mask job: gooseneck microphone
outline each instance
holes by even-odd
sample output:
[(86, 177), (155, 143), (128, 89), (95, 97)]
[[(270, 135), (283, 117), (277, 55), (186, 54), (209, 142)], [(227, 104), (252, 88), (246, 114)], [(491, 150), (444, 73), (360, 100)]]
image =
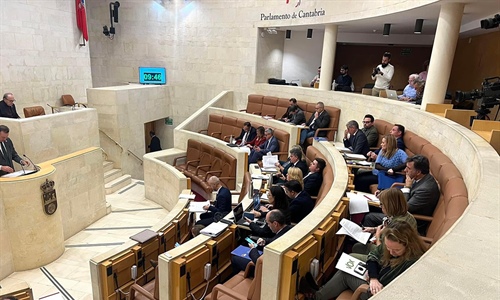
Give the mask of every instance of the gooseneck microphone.
[(36, 171), (36, 172), (40, 170), (40, 167), (34, 164), (32, 160), (24, 154), (23, 153), (23, 157), (25, 157), (33, 166)]

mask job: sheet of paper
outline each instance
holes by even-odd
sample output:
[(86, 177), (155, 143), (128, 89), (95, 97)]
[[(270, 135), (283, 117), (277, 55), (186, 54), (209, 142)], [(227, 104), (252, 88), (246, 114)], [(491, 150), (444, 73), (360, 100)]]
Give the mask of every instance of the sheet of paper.
[(362, 195), (349, 192), (345, 193), (350, 200), (349, 203), (349, 210), (350, 214), (354, 214), (370, 212), (369, 211), (368, 199)]
[(276, 155), (265, 155), (262, 157), (263, 161), (263, 168), (272, 168), (276, 169), (275, 164), (277, 161), (278, 163), (278, 156)]
[(191, 200), (195, 198), (195, 195), (193, 194), (180, 194), (179, 197), (179, 199), (191, 199)]
[(267, 180), (269, 179), (269, 175), (259, 174), (253, 174), (251, 175), (252, 179), (260, 179)]
[(204, 207), (202, 206), (208, 205), (211, 203), (207, 200), (208, 201), (200, 202), (191, 201), (189, 207), (189, 212), (198, 212), (198, 213), (202, 212), (206, 212), (206, 210), (202, 208)]
[(365, 156), (361, 154), (345, 153), (344, 154), (346, 158), (346, 159), (361, 160), (366, 160), (366, 157)]
[(36, 172), (36, 170), (22, 170), (18, 171), (6, 174), (0, 177), (5, 178), (13, 178), (25, 175)]
[(363, 244), (366, 244), (371, 234), (367, 232), (363, 232), (361, 227), (356, 224), (353, 222), (344, 218), (340, 222), (340, 223), (342, 227), (337, 233), (338, 234), (346, 234), (350, 236), (359, 242)]
[(364, 280), (368, 279), (366, 277), (366, 264), (360, 260), (353, 257), (343, 252), (336, 265), (337, 269), (352, 275), (360, 279)]
[(356, 164), (366, 166), (371, 166), (372, 164), (372, 162), (364, 161), (357, 161)]

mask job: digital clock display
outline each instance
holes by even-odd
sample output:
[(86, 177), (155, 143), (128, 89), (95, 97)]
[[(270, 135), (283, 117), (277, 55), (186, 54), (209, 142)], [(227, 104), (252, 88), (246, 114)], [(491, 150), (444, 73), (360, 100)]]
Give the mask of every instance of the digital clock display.
[(157, 84), (162, 85), (166, 84), (166, 70), (165, 68), (157, 67), (139, 67), (139, 83), (142, 84)]

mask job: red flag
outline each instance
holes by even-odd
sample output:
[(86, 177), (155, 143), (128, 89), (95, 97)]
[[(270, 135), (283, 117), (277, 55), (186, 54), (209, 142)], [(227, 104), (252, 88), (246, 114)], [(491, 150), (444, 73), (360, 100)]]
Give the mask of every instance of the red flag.
[(78, 29), (82, 32), (84, 40), (88, 41), (88, 32), (86, 18), (86, 11), (85, 9), (84, 0), (76, 0), (76, 15), (77, 25)]

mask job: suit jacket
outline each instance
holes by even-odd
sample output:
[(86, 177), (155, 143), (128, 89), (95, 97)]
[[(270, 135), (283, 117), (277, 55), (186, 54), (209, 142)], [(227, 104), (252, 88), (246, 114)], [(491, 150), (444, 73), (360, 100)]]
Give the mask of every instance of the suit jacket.
[(301, 191), (297, 197), (292, 200), (289, 207), (291, 215), (291, 223), (298, 223), (311, 212), (314, 208), (315, 202), (306, 191)]
[[(319, 116), (317, 120), (314, 121), (313, 125), (311, 125), (314, 119), (314, 113), (306, 124), (308, 127), (309, 125), (309, 130), (315, 131), (316, 129), (321, 128), (327, 128), (330, 122), (330, 117), (327, 111), (323, 110)], [(317, 135), (320, 136), (326, 136), (327, 132), (321, 132)]]
[[(0, 155), (0, 165), (5, 166), (9, 166), (14, 169), (13, 162), (14, 161), (20, 164), (21, 164), (22, 158), (18, 155), (10, 138), (7, 138), (5, 142), (4, 143), (6, 150), (7, 153), (3, 153), (3, 151)], [(0, 172), (0, 176), (7, 174), (7, 172), (1, 171)]]
[(261, 148), (259, 153), (262, 155), (266, 155), (269, 152), (275, 152), (279, 151), (279, 145), (278, 141), (276, 137), (272, 136), (270, 139), (265, 142)]
[(151, 140), (150, 145), (148, 146), (151, 152), (159, 151), (163, 149), (161, 149), (161, 144), (159, 138), (157, 136), (153, 136)]
[(301, 110), (297, 110), (295, 114), (290, 118), (290, 123), (292, 123), (296, 125), (302, 124), (306, 122), (306, 120), (304, 112)]
[[(266, 247), (268, 245), (283, 235), (293, 227), (291, 225), (287, 225), (279, 231), (274, 237), (270, 238), (264, 238)], [(257, 260), (260, 256), (261, 256), (258, 251), (258, 250), (262, 250), (262, 247), (258, 246), (260, 247), (252, 248), (249, 254), (250, 257), (255, 264)]]
[(309, 195), (313, 196), (317, 196), (321, 187), (323, 181), (323, 177), (321, 173), (317, 172), (315, 172), (310, 175), (305, 178), (304, 179), (304, 191), (306, 191)]
[(299, 168), (302, 172), (303, 176), (307, 175), (308, 171), (308, 167), (306, 162), (302, 160), (298, 160), (295, 164), (290, 163), (292, 162), (286, 161), (289, 162), (287, 166), (284, 169), (282, 173), (285, 177), (287, 175), (289, 168), (294, 167), (295, 167)]
[[(247, 137), (246, 141), (247, 143), (251, 141), (255, 138), (257, 134), (256, 133), (256, 129), (254, 127), (250, 127), (249, 134)], [(239, 144), (243, 138), (245, 134), (245, 131), (242, 129), (240, 134), (236, 139), (238, 142)]]
[[(403, 193), (408, 203), (408, 211), (412, 214), (419, 214), (428, 216), (432, 216), (435, 208), (438, 202), (440, 195), (439, 188), (436, 181), (432, 175), (427, 174), (419, 181), (414, 183), (410, 189), (410, 193)], [(424, 232), (428, 222), (417, 221), (419, 232)]]
[(216, 198), (214, 205), (210, 205), (209, 210), (210, 212), (214, 213), (219, 212), (223, 214), (224, 215), (228, 213), (232, 210), (232, 206), (231, 195), (230, 190), (224, 187), (221, 187), (218, 192)]
[(13, 106), (8, 106), (4, 100), (0, 101), (0, 117), (11, 118), (20, 118), (16, 110), (15, 104), (11, 105)]
[(264, 136), (260, 138), (256, 136), (256, 137), (247, 143), (247, 145), (255, 146), (259, 146), (259, 147), (265, 143), (266, 139), (266, 137)]
[(351, 135), (349, 139), (345, 139), (344, 142), (344, 146), (348, 148), (351, 148), (354, 154), (361, 154), (366, 156), (366, 154), (370, 151), (366, 135), (360, 130), (358, 130), (355, 135)]

